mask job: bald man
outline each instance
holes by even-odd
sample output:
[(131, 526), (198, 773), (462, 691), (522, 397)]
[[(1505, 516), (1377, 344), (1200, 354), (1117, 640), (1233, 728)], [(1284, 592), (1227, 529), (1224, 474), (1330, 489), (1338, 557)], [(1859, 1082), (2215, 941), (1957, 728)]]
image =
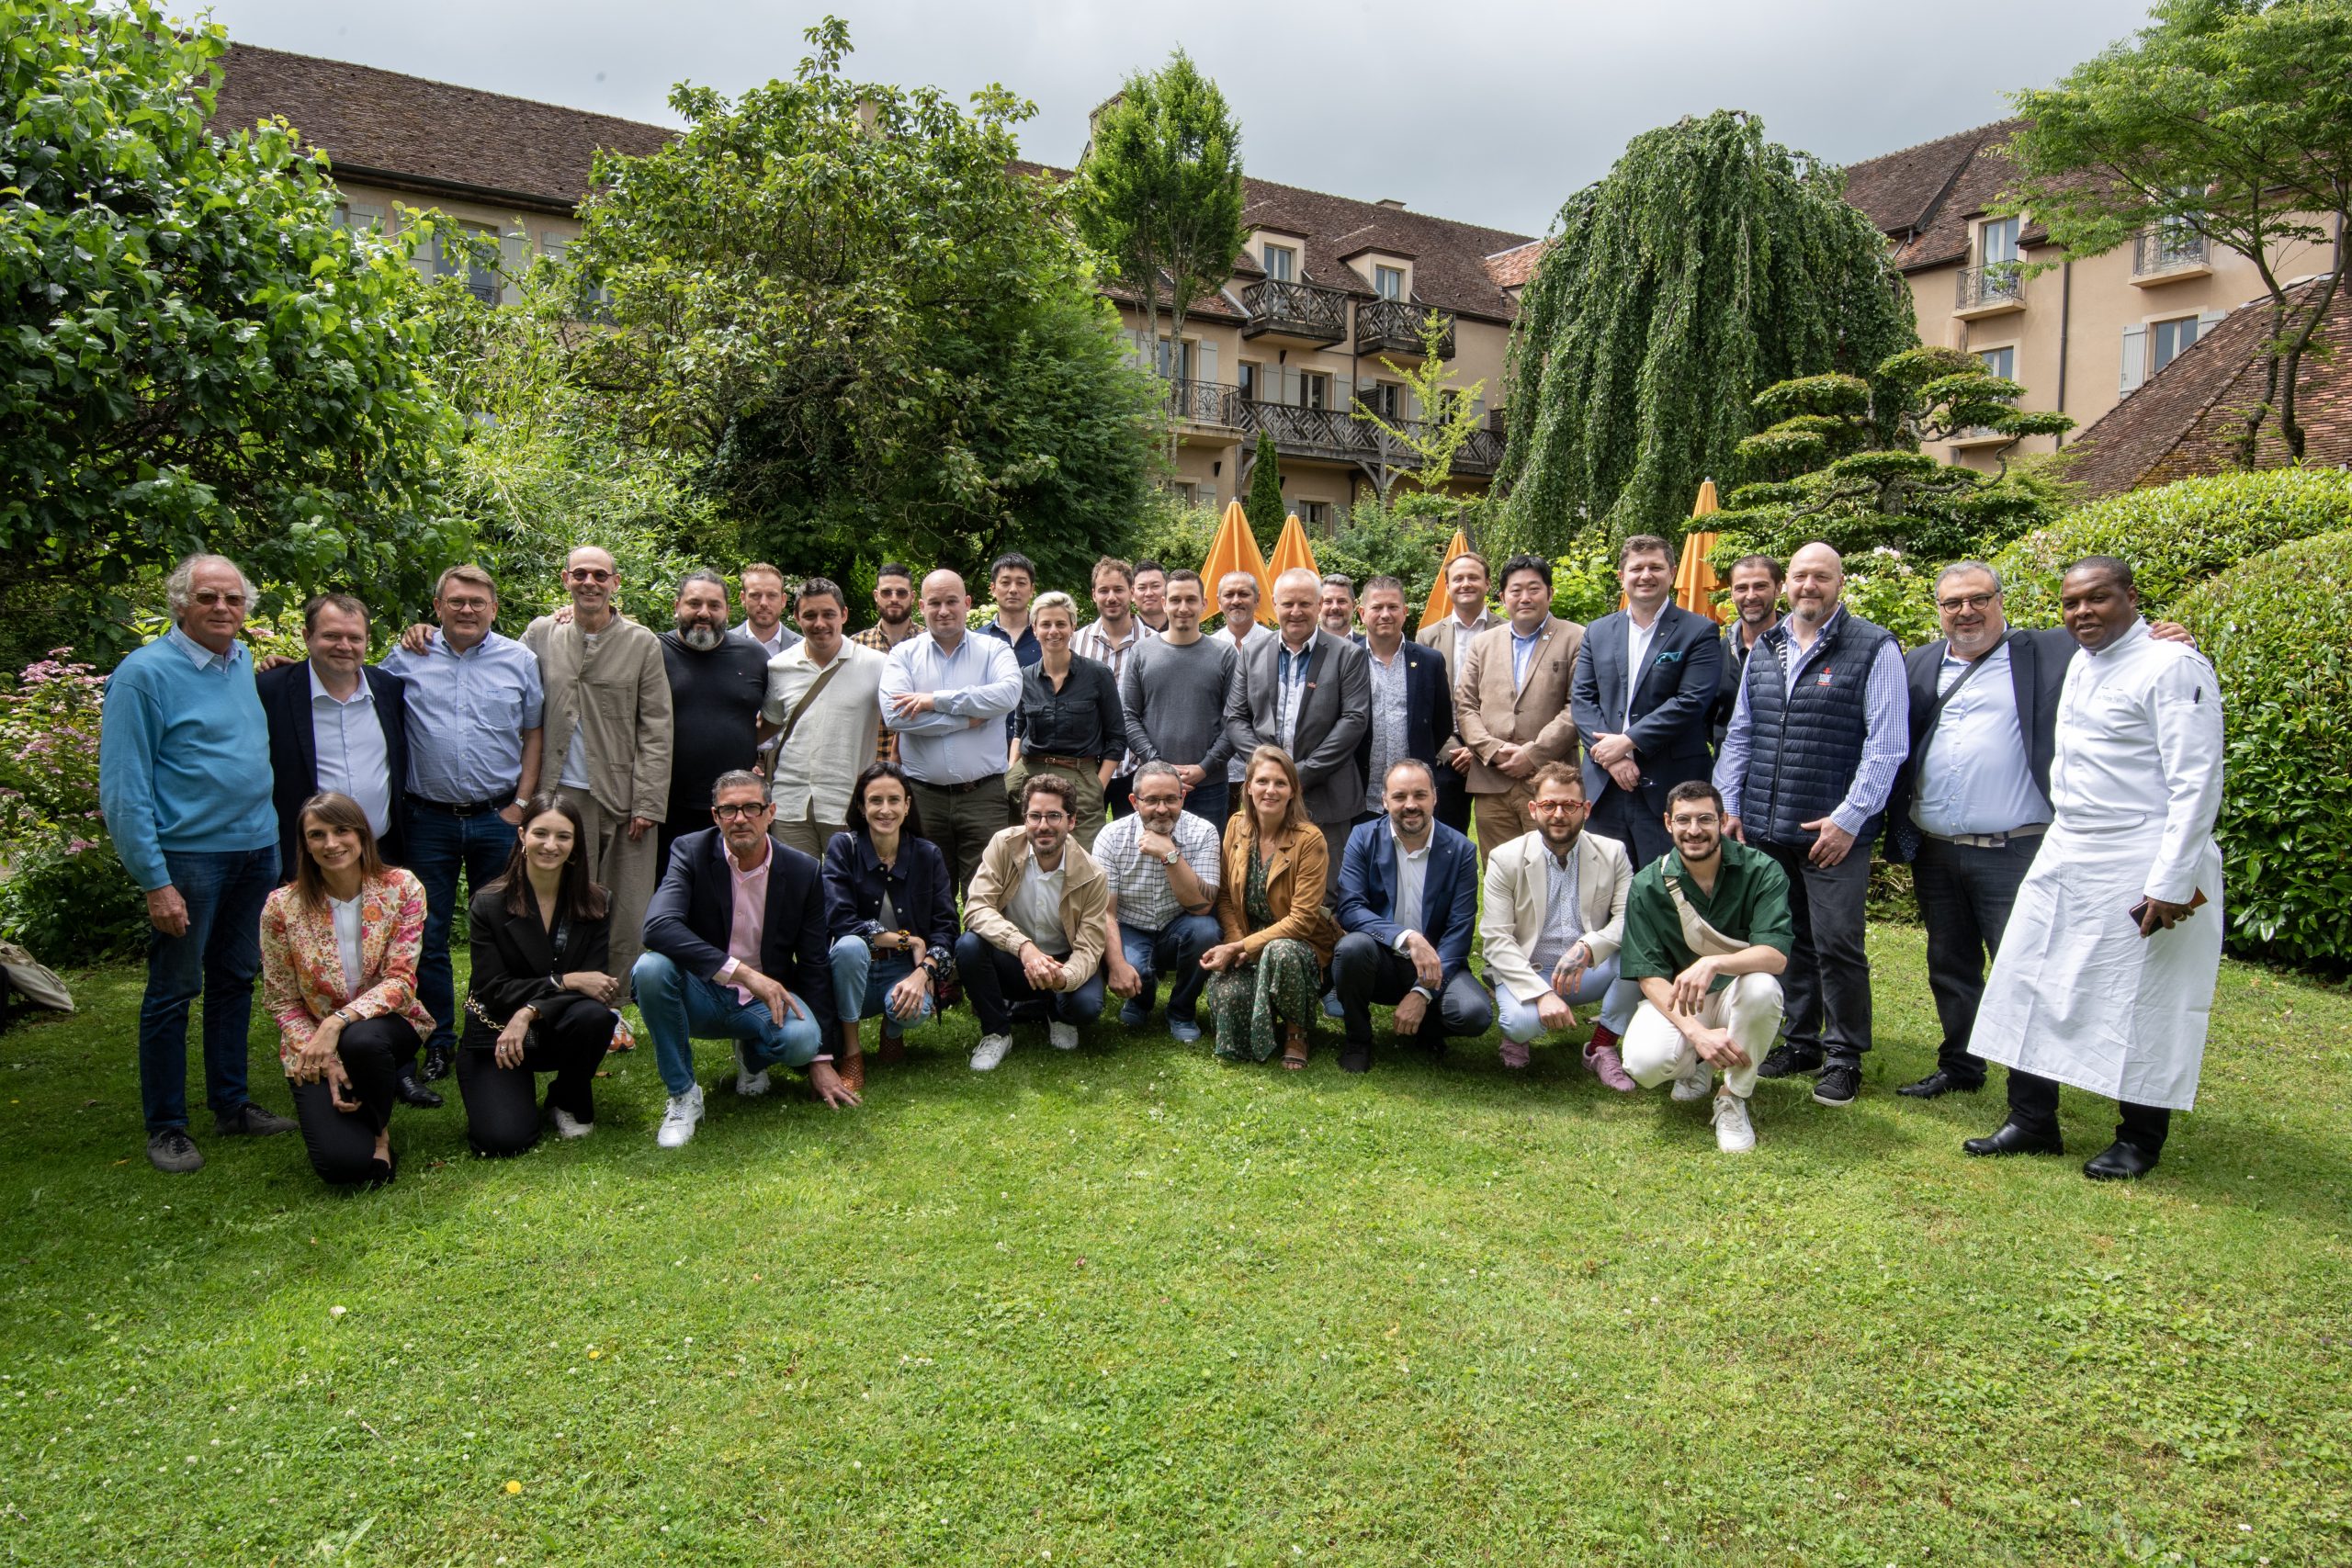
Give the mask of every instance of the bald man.
[(922, 835), (936, 846), (954, 873), (958, 892), (968, 886), (990, 836), (1004, 828), (1007, 746), (1003, 725), (1021, 697), (1021, 666), (1011, 644), (997, 637), (973, 636), (966, 625), (971, 601), (961, 575), (943, 568), (923, 578), (920, 604), (925, 629), (891, 649), (878, 694), (883, 724), (899, 737), (900, 761), (909, 776)]
[(1225, 707), (1227, 732), (1237, 755), (1246, 757), (1261, 744), (1279, 745), (1290, 753), (1299, 770), (1307, 812), (1325, 837), (1332, 865), (1340, 864), (1351, 828), (1365, 812), (1365, 779), (1360, 748), (1370, 721), (1371, 686), (1366, 655), (1363, 648), (1317, 626), (1322, 582), (1315, 572), (1300, 567), (1283, 573), (1272, 585), (1276, 636), (1242, 646), (1236, 661)]

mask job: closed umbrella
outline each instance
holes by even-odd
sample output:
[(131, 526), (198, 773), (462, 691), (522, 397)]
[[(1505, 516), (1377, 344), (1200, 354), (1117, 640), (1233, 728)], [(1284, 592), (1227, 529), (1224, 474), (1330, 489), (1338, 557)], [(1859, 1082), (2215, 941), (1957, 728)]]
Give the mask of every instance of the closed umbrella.
[(1271, 600), (1271, 577), (1241, 503), (1237, 500), (1228, 503), (1200, 573), (1213, 603), (1222, 578), (1235, 570), (1247, 570), (1259, 581), (1261, 603)]
[[(1693, 530), (1685, 534), (1674, 589), (1677, 603), (1720, 624), (1724, 617), (1713, 598), (1721, 585), (1708, 559), (1719, 538), (1715, 532)], [(1711, 514), (1720, 510), (1716, 488), (1712, 479), (1702, 481), (1691, 514), (1694, 519)]]
[(1319, 576), (1320, 572), (1305, 530), (1298, 516), (1293, 513), (1286, 519), (1267, 570), (1270, 582), (1290, 570), (1303, 568)]
[(1452, 612), (1452, 603), (1446, 581), (1446, 570), (1452, 560), (1469, 552), (1470, 547), (1464, 531), (1456, 529), (1442, 556), (1428, 602), (1419, 625), (1424, 626), (1433, 625)]

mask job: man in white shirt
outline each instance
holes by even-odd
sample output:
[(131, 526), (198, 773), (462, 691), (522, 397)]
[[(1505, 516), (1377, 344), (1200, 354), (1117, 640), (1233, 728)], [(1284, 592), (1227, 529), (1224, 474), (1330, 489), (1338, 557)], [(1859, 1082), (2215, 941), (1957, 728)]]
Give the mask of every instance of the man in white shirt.
[(1003, 827), (1008, 746), (1004, 726), (1021, 698), (1021, 668), (1011, 645), (998, 637), (975, 635), (967, 629), (969, 597), (960, 574), (942, 568), (923, 579), (921, 603), (925, 630), (891, 649), (877, 696), (882, 722), (899, 737), (899, 750), (924, 837), (940, 849), (960, 888), (967, 886), (989, 840)]
[(2134, 1179), (2155, 1168), (2175, 1111), (2193, 1106), (2225, 926), (2221, 855), (2211, 832), (2222, 803), (2223, 725), (2218, 683), (2210, 663), (2190, 646), (2151, 637), (2128, 564), (2110, 557), (2088, 557), (2068, 569), (2062, 581), (2062, 617), (2082, 649), (2064, 678), (2051, 777), (2052, 826), (2018, 890), (1971, 1036), (1975, 1055), (2008, 1066), (2008, 1118), (1997, 1132), (1962, 1145), (1972, 1156), (2063, 1153), (2056, 1111), (2060, 1083), (2118, 1100), (2122, 1113), (2114, 1144), (2083, 1167), (2090, 1179)]
[[(1095, 660), (1110, 669), (1115, 684), (1124, 682), (1129, 659), (1136, 648), (1158, 636), (1133, 614), (1134, 568), (1123, 558), (1103, 557), (1092, 566), (1091, 594), (1099, 617), (1072, 636), (1070, 655)], [(1130, 777), (1137, 759), (1132, 749), (1124, 755), (1113, 778), (1103, 786), (1104, 809), (1123, 817), (1130, 808)]]
[(1003, 829), (989, 840), (967, 891), (966, 908), (967, 929), (956, 944), (957, 969), (983, 1032), (969, 1062), (974, 1072), (991, 1071), (1012, 1049), (1011, 1027), (1018, 1015), (1046, 1017), (1049, 1042), (1057, 1050), (1074, 1050), (1080, 1042), (1076, 1027), (1100, 1017), (1106, 982), (1102, 964), (1107, 943), (1108, 884), (1102, 868), (1073, 838), (1076, 805), (1071, 785), (1060, 775), (1040, 773), (1023, 782), (1021, 825)]
[(887, 657), (844, 637), (845, 595), (837, 582), (812, 577), (803, 586), (795, 609), (802, 639), (770, 660), (758, 732), (762, 745), (777, 737), (770, 796), (777, 810), (772, 833), (786, 844), (820, 860), (832, 836), (847, 830), (848, 807), (854, 780), (873, 761), (880, 722), (879, 695)]
[(1162, 760), (1141, 764), (1134, 777), (1133, 809), (1099, 833), (1091, 852), (1109, 880), (1105, 959), (1108, 991), (1125, 999), (1119, 1021), (1126, 1029), (1139, 1029), (1148, 1017), (1161, 976), (1173, 978), (1168, 1010), (1170, 1034), (1181, 1043), (1196, 1043), (1201, 1034), (1195, 1009), (1207, 976), (1198, 960), (1222, 935), (1212, 910), (1222, 876), (1221, 836), (1205, 819), (1184, 809), (1185, 788), (1176, 766)]
[(729, 637), (757, 648), (772, 659), (800, 640), (799, 635), (783, 621), (788, 597), (781, 570), (765, 562), (756, 562), (743, 568), (740, 574), (746, 615), (744, 622), (729, 629)]
[(1353, 581), (1345, 574), (1333, 572), (1322, 576), (1318, 602), (1318, 624), (1321, 628), (1340, 638), (1357, 638), (1355, 590)]

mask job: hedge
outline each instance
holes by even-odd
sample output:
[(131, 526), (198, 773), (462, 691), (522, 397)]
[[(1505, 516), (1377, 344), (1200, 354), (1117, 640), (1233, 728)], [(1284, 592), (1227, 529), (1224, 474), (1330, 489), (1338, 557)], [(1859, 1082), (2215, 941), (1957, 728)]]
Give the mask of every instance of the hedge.
[(2177, 599), (2214, 574), (2285, 543), (2352, 527), (2352, 472), (2312, 468), (2243, 472), (2195, 479), (2110, 497), (2078, 509), (2047, 528), (2029, 533), (2002, 550), (1993, 563), (2003, 576), (2007, 614), (2011, 623), (2028, 626), (2052, 626), (2058, 621), (2058, 585), (2064, 565), (2086, 555), (2117, 555), (2133, 567), (2145, 613), (2173, 615)]
[(2344, 608), (2352, 596), (2352, 529), (2292, 543), (2257, 556), (2185, 594), (2171, 606), (2171, 613), (2192, 629), (2220, 676), (2225, 716), (2225, 797), (2217, 832), (2224, 855), (2232, 943), (2251, 956), (2340, 971), (2352, 962), (2352, 620)]

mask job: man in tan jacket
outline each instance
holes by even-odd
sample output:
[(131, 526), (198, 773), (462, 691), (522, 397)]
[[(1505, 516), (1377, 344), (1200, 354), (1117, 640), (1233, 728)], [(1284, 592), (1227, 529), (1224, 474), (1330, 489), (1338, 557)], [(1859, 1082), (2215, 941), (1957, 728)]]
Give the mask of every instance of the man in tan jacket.
[(1464, 780), (1475, 803), (1477, 840), (1482, 859), (1532, 829), (1532, 776), (1545, 762), (1577, 763), (1579, 738), (1568, 703), (1583, 627), (1551, 615), (1552, 566), (1544, 557), (1522, 553), (1503, 563), (1503, 607), (1509, 620), (1470, 638), (1455, 670), (1455, 727), (1473, 757)]
[(609, 552), (584, 546), (568, 555), (563, 578), (573, 612), (566, 624), (546, 615), (530, 623), (520, 640), (537, 657), (543, 688), (546, 772), (582, 816), (589, 875), (612, 895), (610, 973), (628, 976), (641, 949), (644, 919), (656, 878), (659, 825), (667, 814), (673, 741), (672, 694), (660, 640), (652, 631), (619, 615), (613, 605), (616, 567)]
[(1036, 773), (1025, 780), (1021, 798), (1022, 822), (992, 836), (965, 897), (966, 931), (956, 942), (957, 970), (983, 1032), (969, 1063), (974, 1071), (991, 1071), (1008, 1054), (1015, 1014), (1047, 1018), (1049, 1043), (1065, 1052), (1077, 1048), (1077, 1025), (1095, 1021), (1102, 1010), (1109, 886), (1102, 868), (1073, 839), (1076, 806), (1069, 782), (1055, 774)]

